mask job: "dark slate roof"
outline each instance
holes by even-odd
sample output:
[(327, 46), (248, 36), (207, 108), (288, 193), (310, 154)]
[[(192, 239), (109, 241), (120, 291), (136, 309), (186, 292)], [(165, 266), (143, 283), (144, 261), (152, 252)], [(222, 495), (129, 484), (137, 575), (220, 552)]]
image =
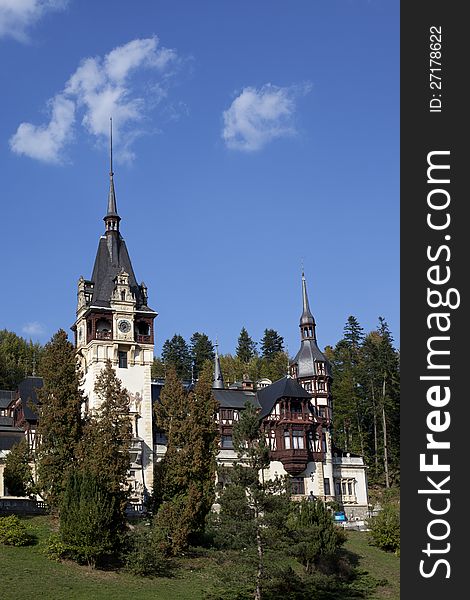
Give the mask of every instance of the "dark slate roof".
[(0, 425), (0, 450), (11, 450), (12, 447), (24, 438), (24, 432), (22, 429), (14, 427), (6, 427)]
[(300, 349), (291, 364), (298, 364), (298, 376), (299, 378), (312, 376), (316, 374), (314, 370), (314, 362), (316, 361), (325, 363), (326, 372), (330, 375), (330, 366), (324, 354), (320, 351), (315, 340), (311, 339), (302, 339)]
[(0, 409), (3, 409), (8, 407), (11, 402), (14, 398), (16, 393), (15, 391), (5, 390), (0, 390)]
[(311, 394), (306, 391), (296, 380), (289, 377), (285, 377), (258, 391), (257, 394), (261, 409), (260, 417), (262, 418), (270, 413), (276, 403), (279, 399), (284, 397), (299, 398), (311, 398)]
[(43, 379), (39, 377), (28, 376), (18, 385), (18, 392), (22, 402), (24, 415), (26, 420), (36, 421), (38, 419), (38, 415), (30, 409), (29, 404), (31, 403), (37, 406), (38, 400), (36, 390), (43, 387)]
[(213, 389), (214, 397), (221, 407), (226, 408), (230, 408), (243, 409), (247, 401), (256, 407), (260, 407), (256, 394), (253, 391), (229, 389)]
[(125, 242), (118, 232), (113, 232), (100, 238), (91, 280), (94, 284), (92, 300), (92, 305), (97, 306), (110, 307), (110, 302), (115, 285), (114, 280), (122, 268), (129, 276), (129, 283), (131, 290), (135, 295), (137, 300), (137, 306), (141, 305), (142, 301), (140, 288), (137, 283)]

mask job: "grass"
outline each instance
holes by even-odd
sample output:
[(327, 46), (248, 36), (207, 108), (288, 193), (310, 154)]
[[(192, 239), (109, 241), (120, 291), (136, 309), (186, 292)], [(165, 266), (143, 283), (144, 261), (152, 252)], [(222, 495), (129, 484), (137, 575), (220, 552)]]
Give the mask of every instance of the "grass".
[(367, 533), (358, 531), (348, 531), (348, 539), (345, 544), (345, 548), (357, 556), (357, 567), (362, 570), (366, 571), (375, 578), (379, 580), (386, 580), (387, 584), (377, 587), (370, 600), (399, 600), (400, 596), (400, 576), (399, 565), (400, 561), (399, 557), (394, 554), (385, 552), (375, 547), (368, 544), (368, 537)]
[[(21, 548), (0, 546), (0, 595), (3, 600), (34, 600), (39, 597), (48, 600), (126, 600), (134, 597), (144, 600), (203, 600), (204, 592), (212, 587), (221, 574), (230, 572), (230, 556), (216, 555), (210, 552), (196, 556), (185, 557), (180, 563), (181, 568), (177, 570), (173, 578), (144, 579), (120, 572), (101, 571), (77, 565), (71, 562), (57, 563), (50, 560), (42, 553), (51, 530), (51, 522), (49, 517), (34, 517), (26, 520), (31, 532), (37, 536), (38, 544)], [(387, 584), (376, 589), (370, 598), (377, 600), (399, 600), (399, 559), (368, 545), (366, 533), (351, 531), (345, 546), (348, 551), (356, 555), (359, 569), (368, 571), (375, 579), (387, 579)]]

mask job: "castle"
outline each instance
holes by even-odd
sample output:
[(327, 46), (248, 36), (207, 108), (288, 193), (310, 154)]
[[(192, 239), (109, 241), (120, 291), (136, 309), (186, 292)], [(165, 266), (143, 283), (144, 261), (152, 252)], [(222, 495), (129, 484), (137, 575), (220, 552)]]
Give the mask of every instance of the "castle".
[[(259, 410), (260, 426), (268, 441), (270, 452), (270, 464), (264, 475), (265, 479), (286, 475), (290, 478), (293, 496), (297, 499), (310, 496), (339, 503), (349, 518), (363, 518), (368, 515), (367, 472), (362, 457), (344, 452), (334, 446), (332, 435), (333, 411), (331, 389), (332, 380), (330, 364), (317, 345), (316, 323), (309, 305), (306, 279), (302, 273), (302, 311), (300, 319), (300, 349), (289, 366), (289, 375), (273, 383), (268, 380), (258, 384), (247, 380), (225, 387), (216, 346), (213, 392), (219, 406), (217, 417), (220, 435), (220, 447), (217, 459), (220, 465), (229, 466), (237, 459), (232, 444), (232, 429), (247, 401)], [(137, 281), (126, 245), (121, 234), (111, 159), (110, 182), (104, 233), (100, 238), (92, 274), (89, 280), (79, 277), (76, 318), (73, 328), (78, 359), (84, 375), (83, 388), (88, 410), (96, 408), (99, 401), (94, 391), (94, 384), (106, 361), (110, 360), (118, 377), (129, 393), (133, 438), (130, 450), (131, 461), (128, 482), (132, 491), (131, 502), (137, 507), (153, 488), (154, 461), (161, 460), (166, 450), (166, 437), (154, 420), (153, 404), (158, 400), (163, 383), (151, 380), (154, 345), (154, 320), (158, 313), (149, 306), (147, 286)], [(10, 401), (25, 407), (26, 399), (17, 394)], [(17, 436), (19, 423), (11, 421)], [(11, 416), (6, 405), (5, 415)]]

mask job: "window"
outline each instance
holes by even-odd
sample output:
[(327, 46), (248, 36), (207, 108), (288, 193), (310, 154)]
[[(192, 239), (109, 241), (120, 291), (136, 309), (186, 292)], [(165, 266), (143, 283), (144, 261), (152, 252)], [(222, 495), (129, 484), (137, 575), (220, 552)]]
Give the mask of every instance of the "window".
[(290, 432), (287, 430), (285, 430), (284, 433), (284, 448), (288, 450), (291, 448)]
[(335, 492), (336, 496), (341, 496), (341, 489), (340, 482), (336, 480), (335, 481)]
[(119, 364), (119, 368), (127, 368), (127, 352), (123, 351), (119, 351), (118, 354)]
[(221, 438), (221, 444), (222, 448), (232, 449), (233, 448), (233, 444), (232, 435), (222, 435)]
[(292, 432), (293, 446), (294, 449), (304, 449), (305, 447), (304, 438), (304, 434), (302, 430), (293, 430)]
[(124, 290), (122, 290), (121, 293), (121, 301), (125, 301), (126, 297), (126, 294)]
[(318, 383), (318, 390), (320, 391), (324, 391), (325, 389), (325, 382), (321, 380), (319, 380)]
[(324, 494), (327, 496), (331, 495), (330, 483), (330, 479), (329, 478), (325, 478), (324, 481)]
[(291, 413), (293, 413), (298, 414), (302, 412), (302, 408), (300, 403), (298, 402), (293, 401), (292, 403), (291, 401)]
[(292, 495), (304, 495), (305, 493), (304, 483), (304, 479), (300, 477), (293, 477), (291, 480), (291, 487)]
[(324, 432), (322, 435), (322, 450), (325, 454), (327, 450), (326, 438), (326, 434)]

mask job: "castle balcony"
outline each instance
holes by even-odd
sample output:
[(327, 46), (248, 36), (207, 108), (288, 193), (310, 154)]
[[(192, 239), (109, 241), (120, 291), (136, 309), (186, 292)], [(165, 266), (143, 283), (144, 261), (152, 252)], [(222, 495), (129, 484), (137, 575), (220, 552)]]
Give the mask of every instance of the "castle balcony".
[(96, 331), (95, 334), (95, 338), (93, 339), (102, 340), (112, 340), (112, 332), (110, 331)]
[(153, 343), (152, 340), (152, 336), (150, 335), (145, 335), (136, 333), (136, 342), (138, 343), (145, 344), (149, 344)]
[(284, 468), (289, 474), (294, 476), (299, 474), (304, 471), (309, 461), (309, 451), (306, 449), (284, 449), (271, 452), (271, 460), (278, 460), (283, 464)]

